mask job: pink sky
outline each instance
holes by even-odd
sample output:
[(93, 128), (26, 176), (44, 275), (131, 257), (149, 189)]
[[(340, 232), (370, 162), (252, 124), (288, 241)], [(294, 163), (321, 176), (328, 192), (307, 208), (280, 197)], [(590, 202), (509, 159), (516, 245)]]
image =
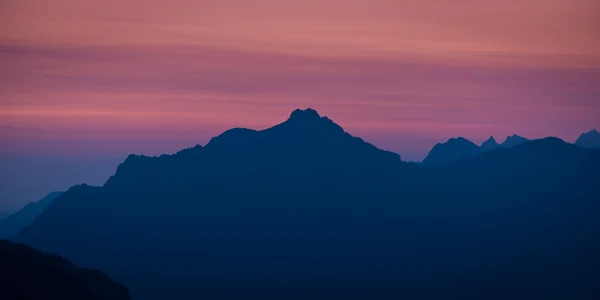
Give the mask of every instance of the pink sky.
[(258, 0), (96, 1), (85, 0), (1, 0), (0, 5), (0, 153), (107, 156), (131, 153), (161, 154), (206, 141), (230, 127), (264, 128), (285, 120), (293, 109), (311, 107), (335, 120), (348, 131), (410, 160), (421, 160), (434, 143), (461, 135), (479, 143), (492, 134), (500, 141), (513, 132), (531, 138), (553, 135), (573, 142), (580, 133), (600, 126), (600, 3), (595, 0), (518, 0), (493, 1), (473, 0), (439, 1)]

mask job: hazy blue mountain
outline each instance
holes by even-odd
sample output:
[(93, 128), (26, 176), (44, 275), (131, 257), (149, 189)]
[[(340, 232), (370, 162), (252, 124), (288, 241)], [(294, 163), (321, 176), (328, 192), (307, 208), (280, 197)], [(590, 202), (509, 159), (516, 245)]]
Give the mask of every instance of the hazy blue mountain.
[(579, 137), (575, 143), (576, 146), (587, 148), (600, 148), (600, 133), (594, 129), (589, 132), (585, 133), (584, 133)]
[(206, 144), (159, 157), (129, 156), (103, 187), (77, 185), (61, 195), (15, 240), (64, 256), (81, 266), (96, 267), (127, 285), (135, 299), (428, 299), (598, 299), (600, 271), (600, 205), (598, 193), (600, 150), (580, 148), (552, 137), (486, 152), (437, 167), (426, 167), (401, 161), (399, 156), (379, 149), (345, 132), (340, 126), (310, 110), (297, 110), (283, 123), (265, 130), (231, 129)]
[(9, 211), (0, 211), (0, 221), (2, 220), (9, 215), (13, 213)]
[(458, 138), (452, 138), (447, 141), (448, 142), (436, 144), (429, 153), (427, 157), (423, 160), (423, 164), (431, 166), (437, 166), (453, 162), (482, 153), (482, 149), (472, 142), (464, 138), (460, 137)]
[(512, 135), (507, 137), (505, 141), (501, 144), (501, 147), (507, 148), (516, 146), (529, 141), (528, 139), (515, 134)]
[(131, 299), (125, 286), (112, 280), (106, 275), (96, 270), (78, 268), (67, 260), (56, 255), (43, 253), (25, 245), (13, 243), (7, 240), (0, 240), (0, 295), (2, 299), (10, 300), (15, 299), (44, 300), (50, 299), (73, 300), (124, 300)]
[(490, 150), (501, 148), (510, 148), (528, 141), (530, 140), (514, 134), (516, 135), (508, 136), (502, 144), (498, 144), (492, 136), (481, 145), (481, 147), (462, 137), (449, 139), (446, 143), (439, 143), (434, 146), (422, 163), (429, 166), (438, 166), (450, 163), (469, 157), (477, 155)]
[(63, 192), (52, 192), (39, 201), (30, 203), (18, 211), (8, 216), (0, 221), (0, 238), (4, 238), (9, 239), (13, 237), (24, 228), (30, 225), (38, 215), (42, 213), (47, 206), (57, 197)]
[(490, 138), (484, 142), (482, 144), (480, 148), (484, 151), (486, 151), (496, 149), (500, 147), (500, 146), (496, 141), (493, 136), (490, 136)]

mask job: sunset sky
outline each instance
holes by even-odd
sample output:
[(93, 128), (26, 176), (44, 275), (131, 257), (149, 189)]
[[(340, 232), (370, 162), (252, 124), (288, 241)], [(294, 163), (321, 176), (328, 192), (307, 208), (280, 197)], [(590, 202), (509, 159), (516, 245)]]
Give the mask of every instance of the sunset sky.
[[(435, 0), (257, 0), (97, 0), (0, 0), (0, 154), (5, 156), (92, 159), (126, 156), (130, 152), (155, 155), (206, 142), (212, 137), (231, 127), (265, 128), (285, 120), (293, 109), (311, 107), (334, 120), (352, 134), (359, 136), (381, 148), (398, 152), (407, 160), (421, 160), (435, 143), (459, 135), (480, 143), (492, 134), (500, 141), (513, 132), (531, 138), (553, 135), (573, 142), (582, 132), (600, 128), (600, 3), (596, 0)], [(5, 168), (0, 187), (11, 188)]]

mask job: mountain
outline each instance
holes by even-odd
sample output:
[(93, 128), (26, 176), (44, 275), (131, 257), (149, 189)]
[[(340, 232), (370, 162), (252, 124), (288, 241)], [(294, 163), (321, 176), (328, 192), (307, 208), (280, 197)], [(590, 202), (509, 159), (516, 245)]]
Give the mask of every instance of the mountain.
[(600, 133), (594, 129), (589, 132), (585, 133), (584, 133), (579, 137), (575, 143), (576, 146), (587, 148), (600, 148)]
[(490, 138), (484, 142), (482, 144), (480, 147), (483, 151), (486, 151), (495, 149), (500, 147), (500, 146), (496, 141), (493, 136), (490, 136)]
[(79, 300), (121, 300), (131, 299), (125, 286), (112, 280), (106, 275), (97, 270), (83, 269), (77, 267), (65, 259), (56, 255), (43, 253), (30, 247), (5, 240), (0, 240), (0, 294), (5, 300), (18, 299), (43, 300), (48, 299)]
[(0, 211), (0, 221), (2, 220), (9, 215), (13, 213), (12, 212), (6, 211)]
[(499, 148), (510, 148), (528, 141), (529, 140), (515, 134), (506, 138), (505, 142), (499, 145), (492, 136), (487, 140), (480, 147), (467, 139), (461, 137), (457, 138), (453, 138), (444, 143), (439, 143), (434, 146), (422, 163), (429, 166), (438, 166), (450, 163), (483, 153), (483, 152)]
[[(17, 241), (60, 255), (82, 266), (98, 268), (127, 285), (134, 299), (330, 299), (334, 298), (353, 299), (598, 299), (597, 281), (600, 276), (600, 206), (598, 191), (600, 150), (580, 148), (551, 137), (471, 156), (434, 168), (402, 162), (398, 155), (379, 149), (345, 132), (339, 125), (311, 110), (295, 110), (285, 122), (265, 130), (231, 129), (212, 139), (208, 144), (157, 157), (130, 155), (102, 187), (77, 185), (60, 195), (34, 222), (15, 237)], [(471, 145), (457, 139), (451, 143)]]
[(507, 148), (515, 146), (526, 142), (530, 140), (515, 134), (512, 135), (507, 137), (505, 141), (501, 144), (501, 147)]
[(32, 202), (28, 204), (20, 210), (8, 216), (2, 220), (0, 220), (0, 238), (12, 238), (25, 227), (30, 225), (39, 214), (57, 197), (62, 193), (60, 192), (53, 192), (36, 202)]
[(465, 138), (460, 137), (458, 138), (453, 138), (444, 143), (439, 143), (435, 145), (424, 160), (422, 164), (432, 166), (437, 166), (453, 162), (472, 156), (480, 154), (482, 151), (480, 147)]

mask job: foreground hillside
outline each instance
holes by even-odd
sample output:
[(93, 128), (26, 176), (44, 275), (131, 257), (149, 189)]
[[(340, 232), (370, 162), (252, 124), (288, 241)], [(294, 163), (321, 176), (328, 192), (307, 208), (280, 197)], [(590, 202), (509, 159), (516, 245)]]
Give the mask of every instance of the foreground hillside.
[(496, 149), (436, 168), (401, 162), (400, 156), (379, 149), (345, 132), (340, 126), (311, 110), (297, 110), (284, 122), (266, 130), (232, 129), (213, 139), (206, 145), (159, 157), (129, 156), (103, 187), (75, 186), (56, 199), (31, 225), (17, 236), (18, 241), (60, 254), (84, 266), (97, 267), (126, 284), (136, 299), (230, 299), (253, 298), (298, 299), (402, 299), (596, 299), (600, 294), (597, 283), (600, 278), (600, 220), (599, 184), (600, 151), (580, 148), (552, 138), (526, 142), (510, 148)]
[(58, 256), (40, 252), (30, 247), (20, 244), (16, 244), (6, 240), (0, 240), (0, 298), (4, 300), (15, 300), (19, 299), (40, 300), (54, 299), (69, 300), (123, 300), (130, 299), (127, 288), (119, 283), (113, 281), (106, 275), (96, 270), (78, 268), (65, 259)]

